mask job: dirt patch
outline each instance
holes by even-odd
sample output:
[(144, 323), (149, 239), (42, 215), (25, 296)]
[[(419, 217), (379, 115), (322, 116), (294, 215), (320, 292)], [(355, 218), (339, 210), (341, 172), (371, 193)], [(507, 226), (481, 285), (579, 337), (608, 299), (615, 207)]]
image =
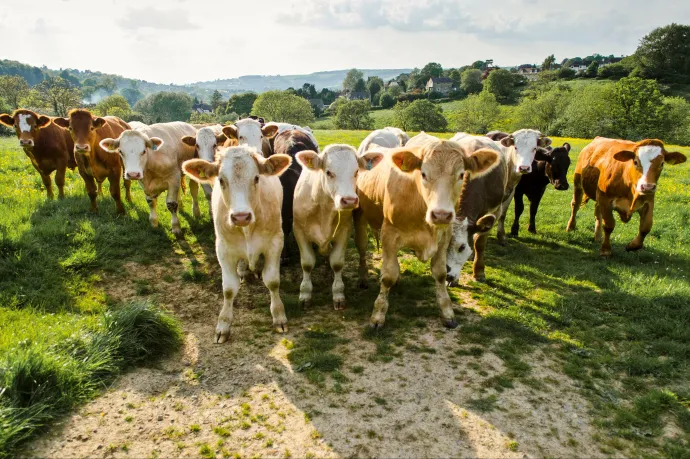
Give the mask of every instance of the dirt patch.
[[(216, 319), (222, 300), (219, 271), (214, 264), (188, 258), (151, 266), (128, 263), (118, 275), (104, 275), (103, 286), (113, 299), (121, 301), (146, 295), (181, 317), (186, 335), (183, 351), (154, 368), (140, 369), (123, 376), (99, 398), (78, 411), (26, 448), (27, 454), (39, 457), (227, 457), (324, 457), (357, 456), (388, 457), (585, 457), (602, 456), (594, 441), (588, 404), (572, 381), (558, 371), (560, 366), (539, 350), (523, 358), (531, 367), (529, 382), (509, 381), (504, 389), (485, 383), (505, 373), (503, 361), (490, 351), (459, 356), (457, 350), (472, 346), (459, 344), (458, 330), (447, 330), (431, 319), (418, 333), (408, 336), (403, 354), (388, 361), (376, 360), (376, 342), (362, 338), (366, 320), (345, 319), (326, 302), (299, 316), (290, 318), (290, 332), (283, 336), (272, 333), (266, 290), (260, 282), (245, 284), (240, 293), (230, 342), (220, 346), (212, 343)], [(322, 382), (309, 381), (304, 372), (297, 371), (288, 359), (292, 342), (300, 341), (303, 331), (318, 323), (335, 323), (341, 343), (336, 350), (344, 359), (337, 379), (327, 375)], [(197, 270), (202, 282), (179, 280), (184, 268)], [(462, 321), (472, 321), (474, 304), (467, 296)], [(286, 282), (299, 283), (298, 271), (285, 273)], [(319, 266), (321, 275), (328, 276), (327, 267)], [(365, 311), (372, 305), (350, 305)]]

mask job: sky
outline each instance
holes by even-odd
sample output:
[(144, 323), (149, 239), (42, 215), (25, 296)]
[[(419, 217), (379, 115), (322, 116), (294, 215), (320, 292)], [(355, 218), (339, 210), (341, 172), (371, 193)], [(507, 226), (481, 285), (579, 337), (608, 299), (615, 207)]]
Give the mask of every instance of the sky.
[(655, 28), (672, 22), (690, 24), (690, 1), (684, 0), (369, 0), (224, 0), (33, 0), (11, 2), (11, 7), (0, 9), (0, 36), (4, 37), (0, 57), (39, 66), (96, 70), (154, 82), (179, 84), (257, 74), (283, 75), (352, 68), (419, 68), (430, 62), (438, 62), (446, 68), (469, 64), (477, 60), (493, 59), (496, 65), (505, 66), (542, 62), (545, 57), (553, 53), (559, 61), (565, 57), (584, 56), (594, 53), (624, 55), (633, 53), (641, 37)]

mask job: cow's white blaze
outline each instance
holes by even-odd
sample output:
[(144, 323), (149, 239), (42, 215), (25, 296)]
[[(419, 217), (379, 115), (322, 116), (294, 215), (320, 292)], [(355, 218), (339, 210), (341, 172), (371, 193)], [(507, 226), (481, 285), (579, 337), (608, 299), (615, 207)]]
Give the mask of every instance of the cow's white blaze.
[(19, 127), (21, 132), (30, 132), (31, 130), (31, 126), (28, 121), (32, 116), (31, 114), (20, 114), (18, 115)]
[(540, 136), (541, 136), (540, 132), (533, 130), (518, 130), (513, 135), (516, 154), (516, 172), (520, 173), (521, 172), (520, 168), (528, 167), (528, 172), (531, 171), (531, 166), (535, 156)]
[(458, 281), (462, 268), (469, 259), (473, 252), (470, 243), (468, 233), (468, 218), (462, 220), (455, 219), (452, 228), (452, 236), (448, 247), (446, 259), (447, 267), (447, 278), (451, 281)]
[(144, 171), (148, 155), (152, 149), (146, 147), (146, 136), (140, 132), (131, 130), (123, 132), (119, 140), (119, 149), (124, 167), (124, 177), (138, 175), (139, 178), (143, 178)]
[(251, 119), (243, 119), (234, 123), (237, 129), (237, 136), (238, 144), (253, 147), (258, 151), (262, 151), (262, 141), (263, 135), (260, 124), (258, 121)]
[(257, 187), (257, 177), (261, 181), (259, 168), (252, 154), (257, 152), (252, 149), (240, 149), (234, 148), (227, 151), (221, 161), (218, 178), (218, 185), (221, 191), (223, 201), (228, 209), (228, 224), (233, 226), (232, 215), (243, 214), (249, 214), (251, 223), (256, 222), (254, 211), (251, 204)]
[(212, 162), (214, 161), (216, 145), (216, 133), (209, 127), (203, 127), (198, 130), (196, 137), (196, 141), (198, 148), (199, 158)]
[(646, 145), (638, 148), (637, 153), (641, 164), (642, 170), (642, 177), (638, 180), (637, 189), (638, 193), (642, 191), (642, 186), (647, 184), (647, 175), (651, 166), (652, 161), (660, 155), (662, 154), (662, 148), (658, 146), (652, 145)]

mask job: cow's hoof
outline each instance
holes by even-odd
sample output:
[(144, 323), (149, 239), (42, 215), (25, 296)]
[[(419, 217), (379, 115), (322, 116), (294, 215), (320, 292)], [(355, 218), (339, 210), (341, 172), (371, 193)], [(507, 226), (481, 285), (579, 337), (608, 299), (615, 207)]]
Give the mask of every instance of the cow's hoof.
[(369, 288), (367, 280), (359, 280), (358, 285), (359, 288), (362, 289), (367, 289)]
[(481, 275), (474, 276), (474, 280), (477, 282), (485, 283), (486, 281), (486, 276), (483, 274)]
[(230, 326), (223, 324), (218, 324), (216, 328), (215, 337), (215, 344), (222, 344), (226, 342), (229, 338), (230, 332)]
[(532, 227), (528, 227), (528, 232), (529, 232), (533, 234), (537, 234), (536, 228)]
[(157, 228), (159, 224), (158, 220), (150, 220), (150, 223), (153, 228)]
[(384, 324), (372, 321), (370, 323), (370, 328), (376, 331), (382, 329)]
[(181, 237), (182, 235), (182, 230), (179, 228), (173, 228), (172, 231), (173, 235), (177, 237)]
[(517, 231), (512, 231), (507, 235), (512, 238), (517, 238), (519, 236), (519, 232)]
[(444, 319), (442, 320), (444, 327), (445, 327), (449, 329), (454, 329), (458, 327), (458, 322), (454, 319)]
[(447, 281), (447, 287), (452, 288), (460, 287), (459, 286), (459, 281), (458, 279), (455, 279)]
[(274, 324), (274, 328), (275, 332), (283, 334), (288, 332), (288, 327), (287, 323), (284, 323), (280, 324)]
[(302, 308), (307, 309), (311, 307), (312, 303), (312, 302), (311, 298), (307, 299), (300, 299), (299, 302), (299, 307)]
[(626, 245), (625, 250), (629, 252), (633, 251), (637, 251), (643, 248), (643, 245), (637, 245), (632, 243), (628, 243), (630, 244)]
[(346, 307), (346, 303), (345, 299), (341, 299), (343, 300), (334, 300), (333, 304), (335, 310), (344, 310)]
[(600, 257), (605, 258), (610, 258), (612, 254), (612, 251), (610, 250), (600, 250)]
[(576, 231), (577, 228), (575, 224), (569, 224), (566, 229), (566, 232), (571, 232)]
[(498, 244), (502, 246), (506, 246), (507, 244), (506, 239), (505, 241), (505, 237), (501, 238), (498, 239)]

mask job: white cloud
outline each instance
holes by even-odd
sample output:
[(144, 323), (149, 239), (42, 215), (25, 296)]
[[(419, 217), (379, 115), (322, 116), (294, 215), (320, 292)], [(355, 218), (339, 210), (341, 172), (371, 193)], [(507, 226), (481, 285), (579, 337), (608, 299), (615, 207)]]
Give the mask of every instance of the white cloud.
[(126, 14), (119, 22), (121, 28), (125, 30), (137, 30), (147, 28), (175, 31), (195, 29), (200, 26), (191, 22), (187, 11), (178, 8), (165, 10), (151, 7), (144, 8), (133, 8), (128, 10)]

